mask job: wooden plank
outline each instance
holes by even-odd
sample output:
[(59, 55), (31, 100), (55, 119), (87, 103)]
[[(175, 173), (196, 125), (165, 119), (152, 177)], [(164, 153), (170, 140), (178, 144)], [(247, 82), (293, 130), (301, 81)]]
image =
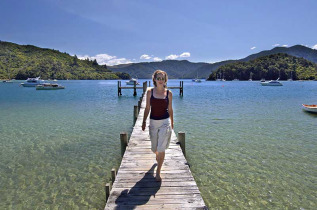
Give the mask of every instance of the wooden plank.
[[(207, 209), (196, 183), (190, 171), (189, 166), (185, 158), (179, 145), (177, 143), (177, 138), (173, 130), (170, 146), (166, 151), (165, 159), (161, 171), (162, 182), (156, 182), (155, 177), (157, 165), (155, 155), (151, 150), (151, 145), (148, 126), (143, 132), (141, 128), (145, 106), (146, 94), (143, 98), (138, 116), (119, 168), (108, 199), (105, 209)], [(126, 89), (133, 89), (134, 87), (123, 88)], [(180, 87), (168, 87), (171, 89)], [(147, 126), (149, 123), (149, 119), (147, 119)]]

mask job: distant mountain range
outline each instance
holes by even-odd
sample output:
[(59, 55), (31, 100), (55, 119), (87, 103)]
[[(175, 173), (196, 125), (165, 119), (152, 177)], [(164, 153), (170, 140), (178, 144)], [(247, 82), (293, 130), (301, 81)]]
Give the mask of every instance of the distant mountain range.
[(270, 50), (262, 51), (258, 53), (250, 55), (245, 58), (237, 60), (228, 60), (214, 63), (210, 64), (201, 62), (202, 63), (196, 63), (190, 62), (186, 60), (166, 60), (159, 62), (147, 62), (126, 64), (113, 66), (108, 66), (108, 68), (114, 72), (122, 72), (130, 74), (132, 77), (145, 78), (147, 79), (150, 78), (155, 69), (159, 69), (163, 70), (167, 72), (170, 78), (194, 78), (198, 75), (199, 78), (208, 78), (212, 72), (216, 70), (220, 67), (226, 64), (244, 61), (248, 61), (253, 60), (260, 57), (281, 53), (285, 53), (289, 55), (306, 59), (312, 62), (317, 63), (317, 50), (312, 49), (301, 45), (296, 45), (288, 48), (284, 47), (276, 47)]

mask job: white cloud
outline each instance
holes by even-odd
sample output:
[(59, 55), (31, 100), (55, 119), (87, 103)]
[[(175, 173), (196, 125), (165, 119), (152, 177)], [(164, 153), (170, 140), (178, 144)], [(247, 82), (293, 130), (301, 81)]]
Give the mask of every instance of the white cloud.
[(165, 57), (166, 60), (174, 60), (178, 58), (180, 56), (173, 54), (170, 55)]
[(162, 59), (158, 57), (154, 57), (153, 60), (153, 61), (157, 62), (161, 62), (162, 60)]
[(147, 59), (145, 60), (151, 59), (151, 56), (147, 55), (148, 54), (144, 54), (142, 55), (141, 55), (140, 59)]
[(317, 50), (317, 44), (313, 46), (312, 45), (312, 49), (313, 49)]
[(275, 44), (271, 46), (276, 47), (280, 45), (281, 44)]
[(257, 47), (254, 47), (256, 46), (252, 47), (249, 49), (253, 50)]
[(190, 53), (189, 52), (185, 52), (183, 53), (178, 57), (190, 57)]
[(288, 45), (282, 45), (282, 47), (288, 47)]
[(95, 58), (99, 65), (103, 65), (105, 64), (110, 66), (115, 65), (123, 64), (132, 63), (131, 60), (124, 58), (117, 58), (116, 56), (112, 56), (107, 54), (97, 54), (99, 55), (91, 56), (86, 55), (82, 56), (78, 55), (78, 59), (84, 60), (88, 58), (90, 60), (94, 60)]

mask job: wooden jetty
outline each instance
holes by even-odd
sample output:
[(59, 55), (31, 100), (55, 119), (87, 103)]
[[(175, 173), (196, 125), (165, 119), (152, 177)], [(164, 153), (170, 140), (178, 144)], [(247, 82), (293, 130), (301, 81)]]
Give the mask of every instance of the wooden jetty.
[[(118, 86), (117, 84), (118, 92), (118, 96), (121, 96), (122, 94), (122, 89), (133, 89), (134, 91), (133, 96), (136, 96), (137, 94), (136, 90), (139, 89), (143, 89), (143, 92), (145, 92), (147, 88), (148, 85), (150, 88), (151, 84), (150, 86), (150, 82), (149, 80), (149, 85), (145, 82), (143, 83), (143, 87), (138, 87), (136, 83), (136, 81), (134, 81), (134, 85), (132, 86), (123, 86), (121, 85), (121, 81), (118, 81)], [(183, 81), (180, 81), (180, 86), (176, 87), (178, 86), (171, 87), (166, 87), (169, 89), (178, 89), (180, 90), (179, 95), (183, 96)]]
[[(192, 175), (188, 164), (184, 156), (185, 148), (185, 133), (180, 132), (177, 138), (173, 130), (170, 147), (166, 151), (165, 160), (163, 164), (161, 172), (162, 182), (156, 182), (155, 177), (157, 164), (155, 159), (155, 155), (151, 150), (148, 126), (144, 132), (141, 128), (146, 102), (146, 93), (142, 99), (141, 97), (140, 109), (134, 108), (135, 112), (139, 111), (129, 142), (126, 133), (121, 133), (120, 137), (122, 145), (122, 154), (124, 153), (121, 164), (117, 173), (115, 169), (112, 170), (112, 183), (106, 184), (106, 196), (107, 202), (105, 208), (106, 210), (111, 209), (207, 209), (207, 208), (201, 196), (200, 192)], [(149, 124), (149, 117), (147, 120), (147, 127)]]

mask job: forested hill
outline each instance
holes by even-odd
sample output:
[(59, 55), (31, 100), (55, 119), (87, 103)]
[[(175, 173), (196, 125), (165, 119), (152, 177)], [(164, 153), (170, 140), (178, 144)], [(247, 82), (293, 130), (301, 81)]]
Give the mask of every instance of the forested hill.
[(37, 77), (39, 76), (43, 79), (120, 79), (129, 79), (129, 74), (118, 72), (113, 72), (108, 69), (106, 65), (100, 65), (95, 61), (78, 59), (76, 55), (72, 56), (66, 53), (62, 53), (56, 50), (39, 48), (31, 45), (20, 45), (8, 42), (0, 41), (0, 79), (25, 79), (29, 77)]
[(300, 58), (283, 53), (279, 53), (272, 55), (264, 56), (250, 61), (244, 62), (237, 62), (224, 65), (219, 68), (215, 71), (209, 76), (208, 80), (214, 80), (218, 78), (224, 78), (227, 80), (239, 79), (240, 80), (249, 80), (251, 76), (253, 80), (259, 80), (263, 78), (269, 80), (280, 78), (282, 80), (286, 80), (290, 78), (297, 80), (312, 80), (317, 79), (317, 64), (314, 63), (303, 58)]

